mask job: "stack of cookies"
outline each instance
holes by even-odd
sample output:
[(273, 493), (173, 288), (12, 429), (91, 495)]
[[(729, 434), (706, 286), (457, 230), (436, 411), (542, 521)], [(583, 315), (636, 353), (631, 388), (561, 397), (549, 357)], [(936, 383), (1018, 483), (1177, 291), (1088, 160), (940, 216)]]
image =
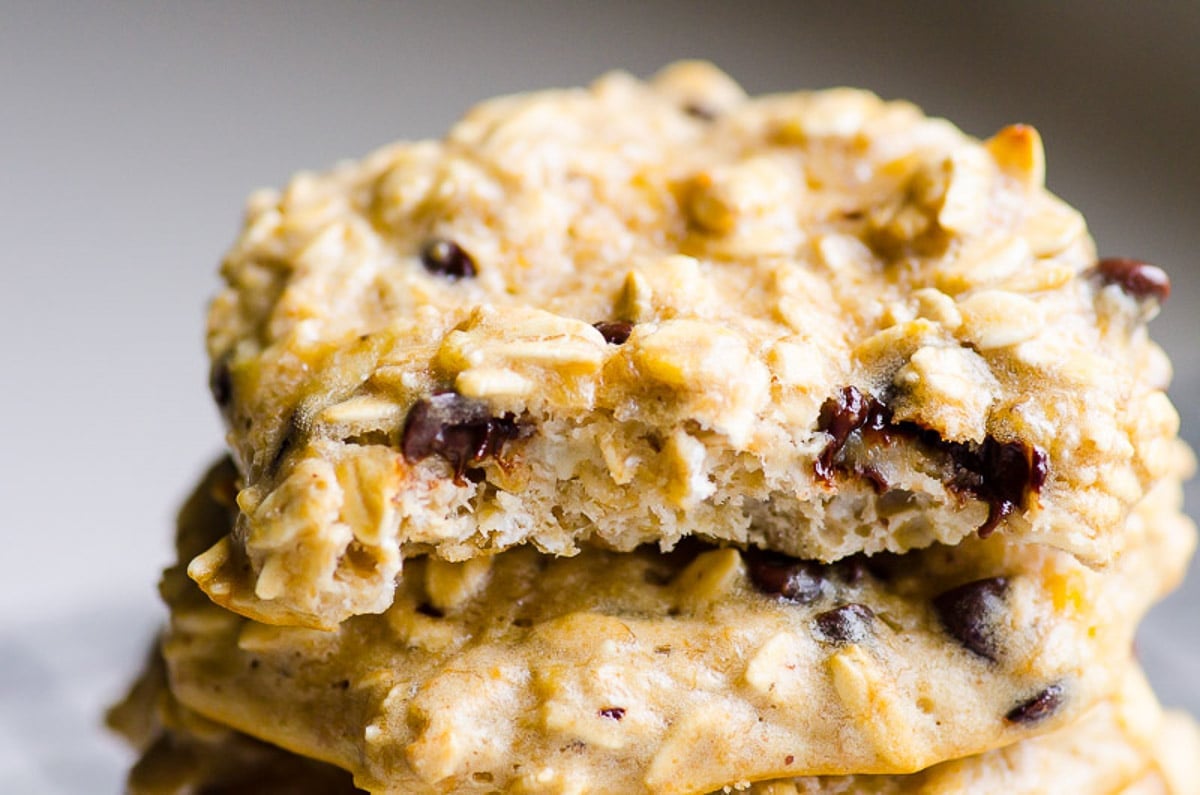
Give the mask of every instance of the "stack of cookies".
[(615, 73), (586, 88), (498, 99), (475, 108), (442, 140), (399, 144), (253, 197), (210, 315), (211, 389), (226, 419), (231, 456), (213, 467), (179, 516), (176, 563), (161, 584), (172, 617), (146, 674), (110, 719), (145, 751), (129, 783), (135, 793), (229, 792), (518, 793), (1200, 792), (1200, 736), (1190, 719), (1161, 711), (1132, 659), (1132, 639), (1140, 616), (1182, 578), (1196, 539), (1179, 501), (1192, 461), (1165, 393), (1171, 366), (1145, 329), (1170, 290), (1162, 270), (1134, 259), (1098, 258), (1080, 214), (1045, 190), (1042, 144), (1033, 128), (1013, 125), (983, 143), (907, 104), (848, 89), (753, 98), (707, 64), (677, 63), (647, 83)]

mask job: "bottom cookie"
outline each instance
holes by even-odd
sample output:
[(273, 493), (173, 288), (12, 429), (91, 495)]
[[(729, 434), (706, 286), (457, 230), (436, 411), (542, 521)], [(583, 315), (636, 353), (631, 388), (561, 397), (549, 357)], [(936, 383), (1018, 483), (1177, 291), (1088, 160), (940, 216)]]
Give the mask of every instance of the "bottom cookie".
[(107, 723), (141, 753), (128, 776), (126, 790), (131, 795), (346, 795), (363, 792), (355, 786), (350, 773), (329, 764), (312, 760), (257, 740), (209, 720), (181, 705), (169, 691), (163, 659), (156, 648), (144, 671), (123, 700), (108, 711)]
[(976, 756), (946, 762), (910, 775), (811, 777), (754, 784), (747, 790), (757, 795), (946, 795), (965, 793), (973, 795), (1056, 795), (1067, 792), (1088, 795), (1196, 795), (1200, 792), (1200, 726), (1186, 714), (1162, 711), (1140, 671), (1128, 671), (1118, 695), (1094, 708), (1076, 723), (1051, 733)]
[[(1032, 795), (1043, 793), (1094, 793), (1098, 795), (1195, 795), (1200, 792), (1200, 727), (1186, 715), (1162, 712), (1139, 671), (1129, 671), (1118, 694), (1097, 706), (1072, 726), (976, 756), (946, 762), (915, 774), (806, 777), (751, 784), (725, 789), (761, 795), (871, 795), (974, 793), (978, 795)], [(348, 771), (279, 749), (207, 720), (179, 705), (168, 691), (161, 662), (157, 657), (127, 698), (110, 713), (110, 723), (143, 752), (130, 774), (127, 791), (133, 795), (275, 795), (338, 795), (366, 792), (356, 788)]]
[[(1001, 535), (894, 556), (857, 558), (825, 566), (747, 550), (690, 546), (670, 552), (585, 550), (568, 559), (524, 547), (455, 565), (424, 556), (408, 561), (392, 607), (381, 615), (357, 616), (329, 632), (252, 622), (215, 605), (177, 566), (167, 572), (161, 589), (172, 615), (162, 646), (174, 695), (200, 714), (274, 745), (351, 770), (361, 785), (393, 795), (421, 792), (609, 792), (678, 795), (714, 790), (735, 782), (852, 774), (904, 774), (1034, 737), (1072, 723), (1115, 689), (1142, 611), (1179, 579), (1194, 545), (1195, 529), (1178, 511), (1179, 483), (1165, 481), (1139, 506), (1126, 525), (1130, 550), (1105, 572), (1089, 570), (1065, 553), (1013, 543)], [(181, 562), (229, 532), (235, 489), (232, 467), (218, 466), (181, 513), (178, 539)]]

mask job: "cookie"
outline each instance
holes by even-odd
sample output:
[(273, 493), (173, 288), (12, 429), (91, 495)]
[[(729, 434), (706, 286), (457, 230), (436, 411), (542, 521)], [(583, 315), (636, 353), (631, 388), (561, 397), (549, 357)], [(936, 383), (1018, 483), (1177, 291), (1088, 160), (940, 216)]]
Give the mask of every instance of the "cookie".
[(213, 386), (245, 484), (234, 544), (250, 567), (228, 581), (209, 555), (193, 571), (210, 595), (239, 589), (257, 600), (232, 606), (258, 619), (320, 627), (388, 607), (405, 557), (426, 551), (457, 562), (521, 544), (567, 556), (586, 543), (625, 551), (652, 542), (667, 549), (689, 535), (829, 562), (859, 553), (898, 552), (995, 532), (1064, 549), (1093, 564), (1109, 561), (1121, 548), (1124, 515), (1167, 468), (1178, 419), (1164, 392), (1171, 369), (1144, 327), (1170, 290), (1160, 269), (1131, 259), (1098, 258), (1080, 215), (1044, 189), (1043, 147), (1034, 129), (1013, 125), (983, 143), (909, 105), (845, 89), (752, 98), (711, 66), (685, 62), (646, 82), (612, 73), (589, 87), (497, 99), (472, 110), (442, 140), (398, 144), (251, 198), (242, 233), (223, 263), (224, 289), (212, 303), (208, 336)]
[[(1191, 719), (1179, 713), (1162, 713), (1138, 671), (1127, 672), (1121, 689), (1070, 726), (980, 755), (943, 763), (911, 775), (865, 775), (787, 779), (729, 788), (764, 795), (882, 795), (886, 793), (1031, 795), (1046, 793), (1105, 793), (1109, 795), (1192, 795), (1200, 791), (1200, 731)], [(348, 773), (225, 729), (202, 734), (169, 721), (129, 775), (131, 795), (175, 795), (180, 792), (265, 793), (312, 793), (316, 795), (359, 792)], [(152, 674), (147, 679), (170, 704), (162, 678)], [(617, 793), (617, 789), (604, 786), (580, 791)], [(404, 789), (405, 794), (430, 790)]]
[(905, 792), (926, 795), (992, 795), (1082, 793), (1113, 795), (1187, 795), (1200, 792), (1200, 755), (1200, 732), (1194, 721), (1182, 713), (1162, 713), (1139, 671), (1128, 672), (1120, 692), (1081, 718), (1079, 722), (1049, 734), (980, 755), (947, 762), (909, 776), (853, 776), (796, 779), (753, 785), (748, 790), (759, 795), (900, 795)]
[[(856, 556), (830, 565), (801, 561), (774, 553), (689, 543), (665, 554), (646, 546), (627, 553), (588, 547), (572, 557), (548, 556), (527, 545), (453, 564), (430, 555), (410, 560), (394, 602), (384, 614), (353, 617), (332, 631), (254, 623), (213, 604), (176, 566), (162, 584), (173, 618), (162, 646), (175, 696), (192, 710), (268, 742), (353, 771), (361, 787), (394, 791), (529, 791), (700, 792), (734, 783), (798, 775), (905, 773), (1021, 740), (1065, 725), (1112, 692), (1128, 657), (1135, 624), (1152, 601), (1178, 582), (1195, 543), (1195, 529), (1179, 511), (1179, 483), (1164, 480), (1137, 507), (1122, 529), (1132, 544), (1106, 572), (1089, 569), (1068, 553), (998, 535), (896, 555)], [(182, 562), (227, 533), (233, 514), (233, 466), (216, 467), (180, 516), (179, 555)]]
[(109, 711), (106, 723), (138, 750), (140, 757), (129, 773), (125, 791), (130, 795), (183, 795), (193, 793), (208, 795), (350, 795), (358, 792), (349, 773), (332, 766), (293, 755), (212, 722), (183, 707), (169, 693), (161, 655), (156, 650), (126, 697)]

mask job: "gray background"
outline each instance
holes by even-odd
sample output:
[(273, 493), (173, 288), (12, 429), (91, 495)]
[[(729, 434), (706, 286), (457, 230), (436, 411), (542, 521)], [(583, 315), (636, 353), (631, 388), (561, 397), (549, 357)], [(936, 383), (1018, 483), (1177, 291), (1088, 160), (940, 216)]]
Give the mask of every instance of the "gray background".
[[(645, 74), (678, 57), (710, 57), (754, 92), (848, 84), (915, 101), (982, 136), (1016, 120), (1036, 124), (1047, 143), (1050, 187), (1086, 212), (1103, 253), (1142, 256), (1169, 269), (1176, 290), (1154, 330), (1178, 366), (1173, 394), (1193, 445), (1200, 436), (1200, 265), (1200, 227), (1195, 218), (1200, 189), (1200, 3), (887, 3), (810, 5), (781, 3), (192, 3), (0, 2), (0, 349), (3, 353), (0, 596), (0, 790), (7, 792), (116, 792), (128, 754), (95, 727), (99, 707), (119, 693), (161, 616), (152, 589), (168, 557), (169, 526), (176, 504), (221, 444), (219, 422), (206, 394), (201, 324), (219, 256), (235, 235), (243, 196), (259, 185), (278, 185), (295, 169), (322, 167), (396, 138), (436, 135), (469, 105), (496, 92), (581, 83), (614, 66)], [(1199, 575), (1146, 622), (1139, 650), (1164, 700), (1200, 712)]]

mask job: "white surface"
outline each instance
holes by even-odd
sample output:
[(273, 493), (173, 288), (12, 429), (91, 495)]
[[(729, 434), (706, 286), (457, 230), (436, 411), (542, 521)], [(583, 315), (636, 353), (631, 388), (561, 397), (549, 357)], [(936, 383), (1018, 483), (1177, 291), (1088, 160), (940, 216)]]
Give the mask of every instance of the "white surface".
[[(474, 101), (502, 91), (580, 83), (616, 65), (644, 74), (677, 57), (704, 56), (719, 62), (754, 92), (851, 83), (915, 101), (981, 135), (1017, 120), (1039, 125), (1047, 144), (1051, 187), (1085, 211), (1105, 253), (1144, 256), (1169, 268), (1176, 291), (1154, 330), (1177, 362), (1176, 396), (1192, 443), (1200, 431), (1200, 283), (1199, 174), (1200, 6), (1193, 4), (991, 4), (866, 4), (848, 16), (787, 3), (531, 4), (397, 3), (65, 3), (5, 0), (0, 5), (0, 328), (4, 456), (0, 468), (4, 545), (0, 565), (0, 793), (115, 792), (129, 756), (97, 729), (100, 707), (119, 693), (160, 617), (152, 587), (168, 554), (169, 525), (176, 506), (222, 442), (206, 390), (201, 328), (219, 256), (235, 234), (242, 198), (255, 186), (281, 183), (291, 171), (358, 155), (393, 138), (435, 135)], [(1199, 584), (1196, 579), (1148, 621), (1138, 648), (1165, 700), (1200, 711), (1200, 695), (1192, 683), (1200, 671)]]

